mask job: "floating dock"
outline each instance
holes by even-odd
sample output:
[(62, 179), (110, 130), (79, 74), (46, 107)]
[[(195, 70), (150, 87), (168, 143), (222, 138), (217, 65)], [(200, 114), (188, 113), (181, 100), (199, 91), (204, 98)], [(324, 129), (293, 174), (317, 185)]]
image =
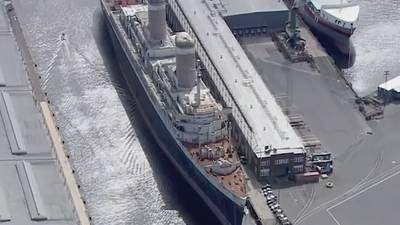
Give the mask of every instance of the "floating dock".
[(0, 222), (12, 225), (48, 224), (55, 225), (72, 225), (76, 224), (89, 225), (90, 221), (71, 168), (63, 148), (63, 144), (47, 100), (41, 89), (39, 77), (35, 70), (33, 63), (15, 12), (10, 1), (0, 1), (0, 135)]

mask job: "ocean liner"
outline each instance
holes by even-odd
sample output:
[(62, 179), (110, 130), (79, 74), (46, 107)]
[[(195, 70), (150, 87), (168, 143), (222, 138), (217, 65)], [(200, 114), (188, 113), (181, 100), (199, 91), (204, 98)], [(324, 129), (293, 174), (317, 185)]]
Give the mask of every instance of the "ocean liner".
[(232, 110), (217, 102), (201, 79), (202, 73), (197, 64), (193, 40), (186, 32), (174, 33), (168, 29), (166, 22), (165, 0), (149, 0), (145, 3), (139, 0), (100, 0), (116, 55), (131, 93), (136, 99), (140, 110), (150, 131), (167, 157), (223, 224), (238, 225), (242, 223), (246, 198), (246, 187), (243, 170), (237, 152), (231, 144), (230, 125), (228, 118)]
[(356, 29), (359, 16), (359, 5), (352, 3), (348, 0), (297, 0), (299, 3), (299, 12), (304, 21), (313, 29), (331, 40), (333, 45), (343, 54), (349, 54), (351, 47), (351, 43), (350, 38)]

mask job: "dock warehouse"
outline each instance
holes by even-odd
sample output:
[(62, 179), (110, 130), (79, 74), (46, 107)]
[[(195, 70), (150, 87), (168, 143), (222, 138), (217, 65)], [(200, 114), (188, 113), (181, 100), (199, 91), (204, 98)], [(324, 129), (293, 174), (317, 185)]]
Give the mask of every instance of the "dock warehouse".
[(389, 102), (393, 101), (400, 100), (400, 76), (398, 76), (378, 86), (378, 96), (384, 100), (385, 102)]
[(221, 5), (219, 6), (219, 10), (226, 23), (235, 34), (244, 35), (249, 34), (253, 34), (261, 32), (273, 32), (278, 30), (282, 30), (288, 19), (288, 10), (283, 1), (271, 0), (247, 0), (245, 5), (242, 0), (221, 0)]
[[(248, 168), (252, 170), (256, 178), (260, 180), (269, 180), (275, 177), (288, 176), (305, 172), (306, 153), (302, 139), (290, 124), (288, 119), (270, 91), (236, 39), (221, 15), (220, 8), (222, 4), (220, 0), (207, 0), (203, 1), (193, 0), (168, 0), (169, 8), (175, 15), (168, 18), (178, 20), (183, 29), (192, 35), (196, 43), (195, 47), (198, 56), (213, 81), (214, 89), (220, 93), (222, 99), (232, 110), (233, 121), (231, 134), (242, 156), (245, 160)], [(171, 25), (177, 22), (170, 21)], [(195, 13), (192, 8), (196, 8)]]

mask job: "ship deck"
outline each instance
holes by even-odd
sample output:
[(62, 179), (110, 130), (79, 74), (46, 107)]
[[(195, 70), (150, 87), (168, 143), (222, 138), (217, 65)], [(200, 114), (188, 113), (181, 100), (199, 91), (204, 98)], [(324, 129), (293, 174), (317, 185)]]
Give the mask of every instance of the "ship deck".
[(245, 182), (244, 175), (243, 171), (241, 167), (236, 168), (232, 173), (225, 175), (216, 175), (210, 172), (209, 168), (217, 163), (222, 159), (227, 161), (231, 163), (239, 163), (239, 157), (236, 151), (232, 147), (231, 143), (226, 139), (216, 143), (209, 143), (205, 145), (212, 149), (221, 148), (224, 153), (224, 157), (219, 158), (215, 160), (200, 157), (200, 150), (198, 145), (192, 144), (185, 144), (192, 157), (196, 160), (197, 163), (205, 169), (210, 176), (214, 176), (219, 182), (222, 185), (228, 190), (240, 197), (245, 198), (247, 193)]
[[(79, 210), (70, 200), (70, 194), (65, 186), (68, 181), (63, 180), (60, 167), (54, 149), (51, 136), (47, 128), (40, 106), (42, 102), (47, 103), (40, 87), (40, 83), (29, 58), (25, 58), (27, 49), (23, 42), (23, 36), (18, 23), (14, 16), (15, 11), (9, 10), (7, 14), (2, 1), (0, 1), (0, 124), (0, 222), (12, 225), (48, 224), (53, 225), (71, 225), (76, 224), (76, 215), (74, 211)], [(9, 15), (12, 20), (10, 24)], [(82, 221), (83, 224), (89, 224)]]

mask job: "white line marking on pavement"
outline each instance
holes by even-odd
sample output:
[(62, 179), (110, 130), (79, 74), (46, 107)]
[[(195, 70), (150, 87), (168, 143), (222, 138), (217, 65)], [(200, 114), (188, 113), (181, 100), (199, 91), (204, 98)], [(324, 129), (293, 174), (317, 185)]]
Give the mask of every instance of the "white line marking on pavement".
[(398, 171), (393, 174), (377, 182), (372, 184), (368, 187), (365, 188), (358, 192), (353, 195), (350, 196), (328, 208), (327, 210), (330, 210), (336, 207), (341, 205), (346, 202), (354, 198), (368, 190), (382, 183), (399, 174), (400, 174), (400, 171)]
[(295, 203), (299, 202), (298, 201), (298, 200), (294, 195), (292, 192), (292, 191), (289, 190), (289, 194), (291, 198), (292, 198)]
[(334, 215), (333, 214), (329, 209), (326, 210), (327, 212), (332, 218), (337, 225), (341, 225)]
[[(376, 177), (372, 179), (369, 179), (370, 177), (375, 171), (378, 167), (379, 161), (377, 161), (375, 166), (370, 171), (368, 175), (366, 176), (358, 183), (350, 189), (344, 193), (338, 196), (333, 199), (321, 204), (299, 218), (298, 219), (297, 224), (300, 224), (305, 220), (326, 207), (330, 204), (335, 202), (335, 201), (339, 200), (343, 197), (351, 197), (357, 193), (356, 191), (360, 190), (364, 190), (366, 184), (367, 185), (373, 185), (380, 181), (384, 181), (385, 177), (389, 179), (393, 175), (400, 173), (400, 170), (396, 171), (396, 170), (400, 168), (400, 165), (397, 165), (390, 169), (380, 174)], [(395, 171), (392, 175), (390, 175), (393, 171)], [(386, 177), (386, 176), (390, 176), (390, 177)]]

